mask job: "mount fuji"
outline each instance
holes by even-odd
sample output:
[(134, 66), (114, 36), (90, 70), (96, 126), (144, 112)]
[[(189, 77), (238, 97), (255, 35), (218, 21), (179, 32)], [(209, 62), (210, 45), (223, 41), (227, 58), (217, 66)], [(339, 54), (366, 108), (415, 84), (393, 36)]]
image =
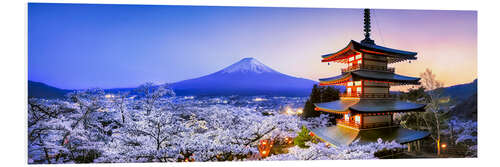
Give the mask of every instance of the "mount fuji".
[(222, 95), (239, 95), (248, 96), (259, 95), (282, 96), (308, 96), (313, 86), (316, 82), (308, 79), (293, 77), (276, 71), (260, 62), (254, 58), (245, 58), (221, 70), (211, 74), (197, 78), (177, 82), (170, 85), (178, 95), (205, 95), (209, 96)]

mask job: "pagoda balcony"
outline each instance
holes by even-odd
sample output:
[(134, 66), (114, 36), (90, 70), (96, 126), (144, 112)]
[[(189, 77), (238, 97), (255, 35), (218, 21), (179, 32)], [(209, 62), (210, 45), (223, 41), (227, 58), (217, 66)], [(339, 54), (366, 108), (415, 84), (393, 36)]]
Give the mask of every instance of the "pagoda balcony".
[(361, 98), (388, 98), (392, 99), (398, 97), (394, 94), (384, 93), (341, 93), (340, 92), (339, 97), (344, 97)]
[(366, 70), (378, 71), (394, 73), (395, 72), (395, 68), (393, 67), (380, 66), (372, 65), (368, 65), (363, 64), (359, 65), (356, 65), (341, 69), (341, 72), (344, 73), (352, 71), (361, 69)]
[(365, 129), (383, 127), (389, 127), (398, 126), (400, 125), (395, 123), (389, 122), (384, 122), (366, 123), (360, 124), (353, 121), (347, 121), (344, 119), (336, 119), (336, 124), (358, 129)]
[(359, 129), (360, 127), (361, 129), (361, 125), (356, 123), (353, 121), (347, 121), (343, 119), (336, 119), (336, 123), (337, 125), (341, 125), (350, 127)]

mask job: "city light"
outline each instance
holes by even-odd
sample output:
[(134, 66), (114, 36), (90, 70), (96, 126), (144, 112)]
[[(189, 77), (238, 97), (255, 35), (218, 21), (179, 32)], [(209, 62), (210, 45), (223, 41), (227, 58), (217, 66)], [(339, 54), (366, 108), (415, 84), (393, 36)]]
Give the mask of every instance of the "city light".
[(304, 113), (303, 112), (303, 110), (301, 109), (297, 109), (297, 113), (300, 114)]
[(258, 97), (258, 98), (253, 99), (253, 101), (258, 102), (263, 101), (267, 100), (266, 99)]

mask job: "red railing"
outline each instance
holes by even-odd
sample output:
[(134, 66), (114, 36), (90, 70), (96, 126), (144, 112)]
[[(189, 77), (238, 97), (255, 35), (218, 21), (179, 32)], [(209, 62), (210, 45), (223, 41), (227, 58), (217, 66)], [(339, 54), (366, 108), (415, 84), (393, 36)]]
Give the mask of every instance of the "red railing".
[(336, 121), (337, 125), (342, 125), (356, 128), (360, 128), (362, 126), (359, 124), (357, 124), (353, 121), (346, 121), (343, 119), (337, 119)]
[(395, 72), (395, 68), (393, 67), (380, 66), (372, 65), (368, 65), (362, 64), (360, 65), (356, 65), (345, 68), (342, 68), (341, 71), (343, 73), (355, 70), (362, 69), (368, 70), (381, 71), (394, 73)]
[(339, 96), (342, 97), (359, 97), (362, 95), (359, 93), (340, 93)]
[(359, 97), (368, 98), (396, 98), (397, 96), (393, 94), (385, 93), (364, 93)]
[(383, 93), (340, 93), (339, 96), (342, 97), (352, 97), (369, 98), (396, 98), (397, 96), (393, 94)]
[(336, 119), (337, 126), (338, 125), (342, 125), (346, 126), (360, 129), (371, 128), (383, 127), (390, 126), (395, 126), (398, 124), (391, 124), (390, 122), (386, 122), (368, 123), (358, 124), (353, 121), (346, 121), (343, 119)]
[(395, 125), (390, 123), (390, 122), (378, 122), (374, 123), (363, 123), (362, 128), (372, 128), (381, 127), (390, 126)]

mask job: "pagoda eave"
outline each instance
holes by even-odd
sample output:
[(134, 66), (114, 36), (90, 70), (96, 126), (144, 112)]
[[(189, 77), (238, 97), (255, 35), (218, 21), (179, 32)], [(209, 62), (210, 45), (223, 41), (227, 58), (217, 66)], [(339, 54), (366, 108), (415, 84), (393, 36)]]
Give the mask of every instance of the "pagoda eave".
[(339, 51), (334, 53), (328, 54), (322, 56), (322, 62), (330, 62), (347, 63), (346, 57), (347, 58), (352, 55), (358, 54), (359, 53), (363, 53), (377, 55), (384, 56), (388, 58), (388, 63), (395, 63), (408, 60), (416, 60), (417, 53), (415, 52), (406, 51), (389, 48), (373, 44), (365, 44), (361, 43), (351, 40), (347, 46)]
[(327, 112), (340, 114), (347, 113), (349, 109), (350, 106), (354, 105), (359, 102), (359, 99), (350, 99), (348, 100), (337, 100), (330, 102), (320, 103), (316, 103), (314, 104), (317, 110)]
[[(379, 138), (385, 141), (394, 141), (400, 144), (404, 144), (423, 139), (431, 135), (429, 132), (413, 130), (409, 129), (403, 128), (396, 126), (381, 128), (370, 129), (360, 130), (336, 125), (338, 126), (323, 127), (319, 128), (311, 129), (311, 132), (316, 136), (322, 140), (331, 144), (335, 146), (346, 146), (352, 144), (365, 144), (369, 143), (378, 142)], [(357, 141), (357, 143), (353, 142)]]
[(419, 85), (420, 83), (420, 78), (406, 76), (392, 73), (372, 71), (362, 70), (358, 70), (349, 72), (336, 76), (327, 78), (319, 79), (320, 83), (320, 86), (337, 85), (343, 85), (354, 77), (358, 79), (389, 83), (389, 84), (394, 85)]
[(316, 110), (328, 112), (333, 113), (345, 113), (350, 112), (362, 114), (392, 113), (413, 112), (423, 112), (426, 105), (417, 103), (407, 102), (394, 99), (368, 99), (356, 98), (354, 99), (343, 99), (330, 102), (319, 103), (315, 103)]

